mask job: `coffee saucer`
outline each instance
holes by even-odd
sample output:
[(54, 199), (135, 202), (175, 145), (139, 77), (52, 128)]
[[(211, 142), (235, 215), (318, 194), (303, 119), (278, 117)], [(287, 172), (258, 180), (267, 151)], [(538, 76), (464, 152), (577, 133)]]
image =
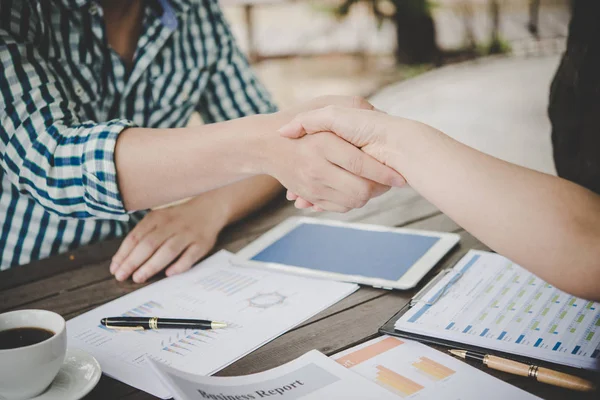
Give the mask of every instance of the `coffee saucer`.
[(46, 391), (30, 400), (79, 400), (89, 393), (97, 384), (102, 374), (100, 365), (94, 357), (82, 350), (71, 348), (67, 350), (65, 360), (56, 377)]

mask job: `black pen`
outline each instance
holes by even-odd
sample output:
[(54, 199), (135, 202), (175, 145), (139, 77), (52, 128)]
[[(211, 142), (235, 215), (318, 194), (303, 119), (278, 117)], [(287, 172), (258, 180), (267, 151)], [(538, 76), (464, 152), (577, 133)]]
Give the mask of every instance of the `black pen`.
[(224, 328), (228, 325), (222, 322), (216, 322), (207, 320), (189, 319), (160, 318), (156, 317), (109, 317), (101, 319), (101, 324), (107, 328), (118, 330), (145, 330), (150, 329), (154, 330), (163, 329), (197, 329), (204, 330)]

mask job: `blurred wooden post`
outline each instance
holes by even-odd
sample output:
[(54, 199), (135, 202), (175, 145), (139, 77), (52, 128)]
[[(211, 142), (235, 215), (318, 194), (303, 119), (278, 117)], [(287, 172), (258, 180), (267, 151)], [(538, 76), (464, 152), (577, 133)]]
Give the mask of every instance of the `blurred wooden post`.
[(498, 0), (490, 0), (490, 11), (492, 23), (492, 27), (490, 43), (489, 52), (492, 54), (500, 53), (502, 51), (499, 34), (500, 26), (500, 8)]
[(529, 18), (528, 29), (531, 34), (535, 37), (539, 39), (539, 29), (538, 25), (539, 21), (539, 12), (540, 4), (541, 0), (530, 0), (529, 9)]
[(395, 6), (394, 21), (396, 28), (397, 50), (397, 62), (411, 65), (429, 63), (439, 63), (440, 56), (440, 52), (436, 42), (435, 23), (430, 11), (430, 0), (392, 0)]

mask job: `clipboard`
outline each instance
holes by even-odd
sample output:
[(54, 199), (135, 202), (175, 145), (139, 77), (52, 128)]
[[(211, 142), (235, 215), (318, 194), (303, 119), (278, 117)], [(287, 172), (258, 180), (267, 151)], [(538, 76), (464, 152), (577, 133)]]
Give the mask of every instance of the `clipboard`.
[[(396, 321), (402, 317), (406, 312), (416, 305), (423, 302), (423, 296), (454, 268), (460, 261), (460, 258), (456, 264), (441, 271), (429, 282), (397, 313), (383, 325), (379, 329), (379, 333), (411, 340), (414, 340), (425, 344), (442, 346), (451, 349), (459, 349), (493, 355), (528, 364), (532, 364), (583, 377), (592, 380), (596, 380), (600, 377), (600, 373), (590, 370), (554, 363), (549, 361), (536, 359), (531, 357), (486, 348), (474, 345), (438, 338), (434, 336), (429, 336), (398, 330), (395, 327)], [(437, 300), (443, 296), (446, 289), (459, 280), (462, 274), (457, 274), (458, 279), (453, 278), (443, 289), (442, 294), (434, 300)]]

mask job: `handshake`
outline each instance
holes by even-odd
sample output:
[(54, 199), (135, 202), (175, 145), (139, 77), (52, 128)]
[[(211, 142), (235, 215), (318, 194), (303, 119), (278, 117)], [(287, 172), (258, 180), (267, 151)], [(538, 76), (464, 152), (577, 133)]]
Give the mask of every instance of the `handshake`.
[(359, 97), (327, 96), (318, 98), (297, 108), (276, 113), (272, 117), (284, 122), (275, 137), (271, 131), (263, 143), (265, 153), (264, 172), (276, 178), (288, 190), (286, 199), (294, 201), (297, 208), (312, 208), (318, 211), (346, 212), (363, 206), (372, 198), (383, 194), (393, 186), (400, 187), (406, 183), (405, 178), (388, 164), (390, 149), (384, 148), (389, 141), (386, 133), (389, 126), (388, 115), (375, 109), (369, 102)]

